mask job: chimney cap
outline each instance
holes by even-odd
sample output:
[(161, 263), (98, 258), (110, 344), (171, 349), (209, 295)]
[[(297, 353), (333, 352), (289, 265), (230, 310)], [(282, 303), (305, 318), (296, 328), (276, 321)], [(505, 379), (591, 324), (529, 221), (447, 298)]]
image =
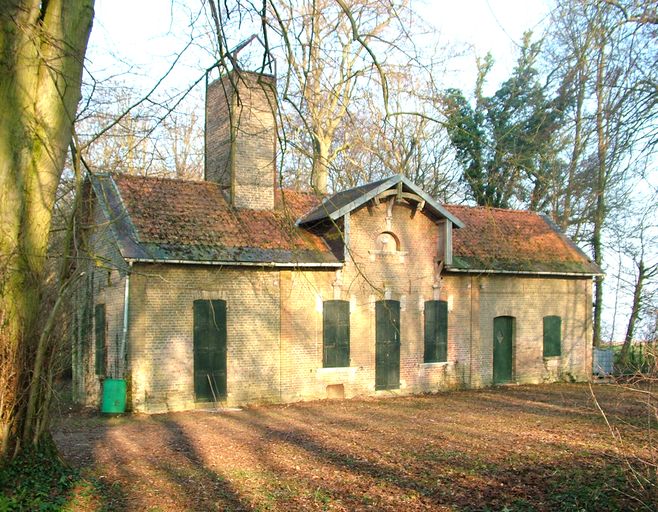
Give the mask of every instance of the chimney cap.
[[(235, 72), (239, 73), (244, 72), (266, 76), (276, 76), (276, 61), (270, 52), (268, 47), (261, 39), (258, 33), (254, 33), (249, 37), (241, 42), (226, 54), (226, 59), (220, 59), (207, 70), (208, 74), (214, 69), (226, 69), (227, 73), (220, 72), (220, 76)], [(263, 53), (258, 57), (259, 64), (258, 68), (262, 71), (248, 70), (238, 61), (238, 54), (251, 45), (254, 41), (258, 41), (263, 49)], [(250, 55), (245, 60), (247, 61), (255, 59)], [(265, 68), (269, 68), (269, 73), (264, 72)]]

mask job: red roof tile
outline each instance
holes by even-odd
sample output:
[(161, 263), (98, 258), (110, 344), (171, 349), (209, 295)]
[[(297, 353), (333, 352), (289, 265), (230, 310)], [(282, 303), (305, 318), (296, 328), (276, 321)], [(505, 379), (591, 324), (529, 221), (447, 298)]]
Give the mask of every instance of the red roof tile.
[(464, 227), (453, 231), (453, 250), (454, 266), (464, 269), (557, 272), (596, 273), (601, 272), (585, 255), (544, 216), (535, 212), (479, 207), (444, 205), (447, 210), (464, 222)]
[(226, 198), (217, 184), (203, 181), (189, 181), (116, 175), (113, 179), (141, 244), (200, 246), (216, 246), (224, 248), (251, 248), (293, 251), (310, 251), (329, 254), (330, 250), (321, 237), (295, 226), (295, 220), (317, 205), (318, 201), (313, 195), (287, 190), (277, 191), (275, 209), (271, 211), (230, 208)]
[[(319, 199), (311, 194), (282, 190), (276, 191), (274, 211), (231, 208), (218, 184), (202, 181), (188, 181), (120, 175), (96, 175), (91, 178), (98, 196), (102, 196), (122, 248), (123, 257), (139, 260), (244, 262), (293, 264), (300, 263), (323, 264), (339, 264), (339, 259), (320, 236), (298, 226), (294, 223), (319, 205)], [(464, 227), (453, 230), (453, 269), (480, 271), (501, 271), (593, 274), (601, 272), (547, 217), (533, 212), (446, 205), (444, 211), (463, 222)]]

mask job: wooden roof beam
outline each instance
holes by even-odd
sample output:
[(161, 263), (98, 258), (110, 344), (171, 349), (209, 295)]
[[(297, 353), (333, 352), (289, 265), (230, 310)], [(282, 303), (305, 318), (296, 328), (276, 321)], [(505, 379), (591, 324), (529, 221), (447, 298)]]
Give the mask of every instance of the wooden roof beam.
[(395, 196), (397, 201), (407, 200), (415, 202), (417, 206), (417, 210), (420, 211), (424, 208), (426, 203), (424, 199), (418, 195), (413, 193), (407, 192), (403, 192), (398, 189), (390, 189), (382, 192), (373, 198), (374, 205), (377, 205), (384, 199), (388, 197)]

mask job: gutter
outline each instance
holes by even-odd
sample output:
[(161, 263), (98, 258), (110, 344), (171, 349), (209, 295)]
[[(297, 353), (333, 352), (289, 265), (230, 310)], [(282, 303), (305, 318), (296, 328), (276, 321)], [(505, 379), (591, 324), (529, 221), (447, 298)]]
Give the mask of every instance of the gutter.
[(444, 271), (448, 272), (482, 274), (497, 274), (520, 275), (556, 276), (561, 277), (591, 277), (591, 278), (606, 275), (603, 273), (576, 273), (562, 272), (540, 271), (520, 271), (496, 270), (488, 269), (490, 270), (478, 269), (463, 269), (446, 267)]
[(203, 260), (199, 261), (193, 260), (162, 259), (140, 258), (126, 258), (126, 260), (131, 266), (135, 263), (153, 263), (195, 265), (220, 266), (236, 266), (259, 267), (290, 268), (304, 267), (305, 268), (342, 268), (345, 264), (341, 262), (316, 263), (314, 262), (301, 263), (253, 262), (225, 261), (213, 260)]

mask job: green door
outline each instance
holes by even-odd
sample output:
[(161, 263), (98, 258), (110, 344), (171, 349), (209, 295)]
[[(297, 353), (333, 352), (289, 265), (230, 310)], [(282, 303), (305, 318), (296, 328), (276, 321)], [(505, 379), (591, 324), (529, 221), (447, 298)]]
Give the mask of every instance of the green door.
[(395, 389), (400, 388), (400, 305), (398, 301), (390, 300), (376, 301), (376, 390)]
[(193, 302), (194, 330), (194, 380), (195, 400), (200, 402), (209, 401), (216, 401), (226, 397), (227, 377), (227, 359), (226, 302), (222, 300), (197, 300)]
[(494, 384), (505, 383), (512, 380), (512, 352), (514, 321), (514, 317), (503, 316), (494, 318), (494, 322), (493, 329), (494, 333), (493, 338), (493, 380)]

